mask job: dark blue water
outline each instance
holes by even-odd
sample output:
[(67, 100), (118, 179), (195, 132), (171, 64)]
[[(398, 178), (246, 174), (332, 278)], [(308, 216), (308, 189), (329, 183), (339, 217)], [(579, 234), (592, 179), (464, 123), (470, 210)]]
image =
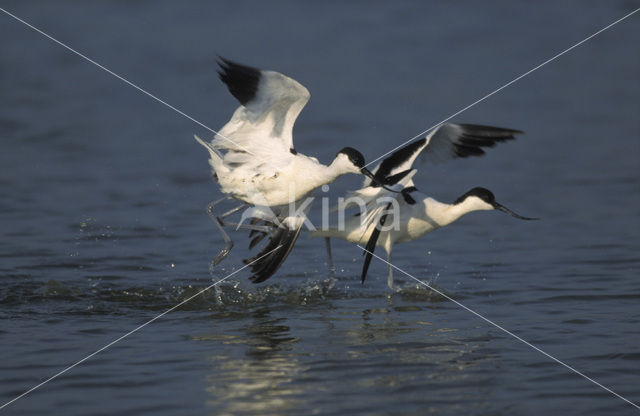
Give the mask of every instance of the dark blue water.
[[(156, 414), (445, 414), (450, 415), (635, 414), (635, 408), (398, 272), (395, 277), (404, 288), (395, 294), (386, 287), (386, 266), (374, 260), (366, 285), (360, 286), (361, 250), (342, 241), (333, 243), (339, 278), (334, 286), (327, 278), (323, 242), (302, 237), (281, 271), (261, 287), (250, 284), (245, 270), (0, 411), (6, 414)], [(209, 262), (223, 244), (203, 208), (220, 194), (210, 176), (206, 154), (191, 136), (211, 137), (209, 132), (11, 18), (0, 13), (0, 349), (0, 397), (4, 403), (239, 268), (248, 253), (244, 234), (235, 235), (237, 246), (227, 260), (210, 273)], [(492, 150), (483, 158), (422, 167), (415, 179), (418, 187), (442, 201), (451, 201), (475, 185), (490, 188), (501, 203), (524, 215), (542, 217), (542, 222), (522, 222), (496, 212), (470, 214), (452, 226), (396, 248), (393, 263), (630, 400), (640, 403), (640, 146), (639, 19), (634, 16), (462, 114), (454, 121), (513, 127), (527, 134)], [(2, 1), (0, 5), (216, 130), (226, 122), (236, 105), (215, 74), (215, 54), (288, 74), (307, 86), (313, 96), (293, 131), (297, 150), (326, 162), (344, 145), (358, 147), (370, 161), (639, 6), (635, 1), (587, 2), (408, 3), (364, 2), (319, 4), (174, 2), (36, 2)], [(331, 186), (335, 198), (358, 186), (360, 178), (346, 176)]]

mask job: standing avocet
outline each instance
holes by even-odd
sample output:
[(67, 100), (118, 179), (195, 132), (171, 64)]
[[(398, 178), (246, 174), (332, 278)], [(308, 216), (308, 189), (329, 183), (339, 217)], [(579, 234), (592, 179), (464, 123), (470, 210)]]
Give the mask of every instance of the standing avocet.
[[(373, 178), (372, 174), (365, 166), (365, 160), (360, 152), (348, 146), (339, 151), (330, 165), (323, 165), (315, 158), (300, 154), (295, 150), (292, 140), (292, 129), (296, 119), (310, 97), (308, 90), (296, 81), (278, 72), (261, 70), (239, 64), (220, 58), (220, 78), (241, 105), (234, 113), (230, 121), (218, 132), (210, 143), (194, 136), (209, 152), (214, 177), (228, 196), (209, 205), (208, 212), (219, 229), (225, 241), (225, 247), (212, 262), (215, 266), (230, 252), (233, 242), (223, 228), (225, 217), (251, 206), (257, 207), (257, 212), (275, 212), (276, 217), (281, 220), (281, 226), (276, 229), (255, 225), (243, 225), (239, 228), (253, 229), (272, 233), (275, 247), (283, 246), (263, 259), (252, 264), (253, 282), (264, 281), (274, 273), (274, 264), (281, 264), (295, 242), (304, 223), (303, 219), (286, 211), (292, 202), (301, 200), (316, 188), (332, 182), (338, 177), (346, 173), (364, 174)], [(213, 209), (216, 204), (231, 198), (244, 202), (240, 205), (219, 216), (214, 215)], [(271, 208), (266, 210), (259, 207)]]
[[(522, 131), (486, 126), (448, 123), (442, 125), (423, 138), (411, 143), (396, 151), (386, 158), (373, 170), (375, 179), (388, 186), (401, 185), (404, 190), (398, 194), (389, 193), (373, 182), (365, 180), (362, 188), (355, 192), (349, 197), (360, 197), (367, 205), (367, 212), (349, 218), (341, 229), (336, 227), (311, 232), (311, 237), (325, 237), (330, 271), (333, 267), (330, 248), (330, 237), (338, 238), (358, 244), (366, 244), (365, 257), (361, 278), (363, 283), (376, 245), (383, 247), (387, 253), (387, 259), (390, 264), (393, 244), (414, 240), (436, 229), (450, 224), (469, 212), (480, 210), (500, 210), (522, 220), (534, 220), (519, 215), (496, 202), (494, 194), (485, 188), (477, 187), (467, 192), (450, 204), (440, 202), (418, 191), (411, 179), (417, 170), (411, 168), (417, 157), (422, 154), (424, 158), (435, 161), (463, 157), (484, 155), (483, 147), (492, 147), (498, 142), (512, 139)], [(393, 289), (393, 268), (389, 264), (387, 284)]]

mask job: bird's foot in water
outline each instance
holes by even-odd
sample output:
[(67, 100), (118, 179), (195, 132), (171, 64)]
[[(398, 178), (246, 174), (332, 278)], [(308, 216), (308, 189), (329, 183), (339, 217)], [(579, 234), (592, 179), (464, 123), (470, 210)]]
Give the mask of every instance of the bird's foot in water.
[(213, 260), (211, 263), (211, 266), (214, 267), (218, 265), (221, 261), (225, 259), (230, 252), (233, 247), (233, 242), (231, 242), (224, 247)]

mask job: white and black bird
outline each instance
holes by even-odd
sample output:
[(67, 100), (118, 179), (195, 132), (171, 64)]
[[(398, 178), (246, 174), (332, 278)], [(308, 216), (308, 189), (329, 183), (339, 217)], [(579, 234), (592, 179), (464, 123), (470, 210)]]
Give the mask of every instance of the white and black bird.
[[(255, 208), (257, 212), (274, 212), (275, 216), (264, 218), (269, 221), (279, 220), (279, 227), (244, 224), (238, 227), (272, 233), (269, 248), (281, 247), (251, 265), (254, 282), (262, 282), (272, 275), (289, 253), (299, 234), (304, 220), (286, 211), (290, 203), (301, 200), (318, 187), (332, 182), (340, 176), (348, 173), (373, 175), (365, 166), (365, 160), (360, 152), (350, 147), (346, 147), (339, 151), (330, 165), (324, 165), (315, 158), (298, 153), (293, 146), (292, 131), (296, 119), (310, 97), (308, 90), (298, 82), (278, 72), (264, 70), (242, 65), (220, 58), (218, 74), (230, 92), (240, 103), (229, 122), (222, 127), (210, 143), (195, 136), (196, 140), (208, 150), (214, 177), (227, 197), (209, 204), (208, 212), (221, 232), (225, 241), (225, 247), (212, 262), (215, 266), (229, 253), (234, 244), (222, 226), (239, 224), (224, 223), (224, 218), (245, 208)], [(214, 206), (228, 198), (242, 201), (240, 205), (220, 215), (213, 214)]]
[[(418, 191), (412, 179), (417, 170), (412, 168), (414, 162), (419, 156), (428, 161), (442, 161), (450, 159), (484, 155), (484, 147), (491, 147), (500, 142), (512, 139), (522, 131), (495, 127), (466, 124), (456, 124), (446, 123), (431, 132), (425, 137), (409, 144), (396, 151), (382, 161), (373, 171), (377, 182), (390, 186), (401, 185), (402, 192), (397, 194), (390, 193), (375, 182), (366, 179), (362, 188), (352, 193), (350, 197), (358, 197), (366, 203), (366, 213), (359, 213), (345, 221), (344, 228), (334, 227), (311, 232), (311, 237), (325, 237), (330, 270), (333, 268), (330, 247), (330, 238), (338, 238), (358, 244), (366, 244), (365, 257), (361, 278), (364, 283), (375, 246), (382, 246), (387, 254), (387, 261), (391, 263), (392, 248), (395, 244), (414, 240), (436, 229), (452, 223), (467, 213), (480, 210), (497, 210), (505, 212), (519, 219), (530, 220), (535, 219), (520, 216), (497, 202), (492, 192), (482, 187), (473, 188), (449, 204), (438, 201)], [(393, 269), (389, 264), (388, 273), (388, 286), (393, 289)]]

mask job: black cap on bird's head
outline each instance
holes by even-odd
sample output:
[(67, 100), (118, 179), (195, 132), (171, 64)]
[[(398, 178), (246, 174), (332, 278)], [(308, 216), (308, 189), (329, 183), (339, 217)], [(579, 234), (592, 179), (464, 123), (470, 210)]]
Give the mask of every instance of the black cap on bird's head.
[(475, 196), (476, 197), (491, 205), (495, 202), (495, 197), (493, 193), (489, 190), (485, 188), (479, 187), (475, 187), (464, 194), (455, 200), (454, 204), (458, 204), (462, 202), (469, 197)]
[(538, 220), (538, 218), (534, 218), (526, 217), (519, 215), (507, 208), (497, 202), (493, 193), (489, 190), (485, 188), (479, 187), (475, 187), (458, 198), (454, 203), (454, 205), (462, 203), (466, 200), (471, 197), (476, 197), (487, 204), (492, 208), (477, 208), (480, 209), (493, 209), (501, 211), (506, 213), (516, 218), (523, 220)]
[(351, 162), (358, 168), (364, 168), (365, 162), (364, 156), (357, 150), (351, 147), (345, 147), (337, 153), (336, 157), (341, 154), (346, 155)]
[(387, 190), (391, 192), (398, 193), (399, 191), (394, 190), (387, 187), (378, 180), (370, 170), (365, 167), (365, 159), (361, 152), (351, 147), (345, 147), (339, 151), (336, 155), (338, 158), (341, 154), (346, 156), (353, 165), (359, 168), (360, 172), (371, 179), (375, 183)]

